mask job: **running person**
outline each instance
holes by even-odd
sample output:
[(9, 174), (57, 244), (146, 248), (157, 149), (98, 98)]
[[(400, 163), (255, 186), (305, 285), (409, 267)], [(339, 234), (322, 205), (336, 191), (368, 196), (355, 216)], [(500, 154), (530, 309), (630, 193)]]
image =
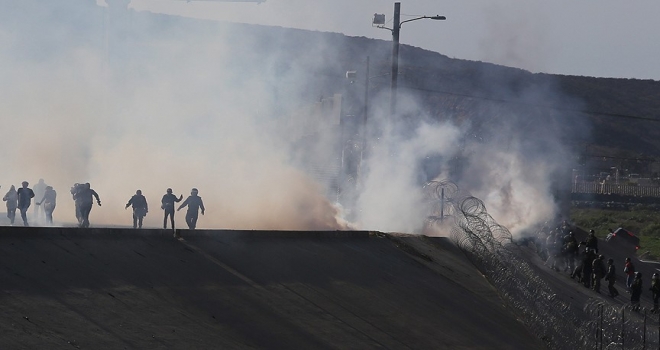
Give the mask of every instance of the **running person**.
[(161, 203), (161, 207), (164, 211), (164, 215), (163, 228), (166, 229), (167, 227), (167, 220), (169, 215), (171, 223), (171, 228), (175, 229), (174, 217), (175, 209), (175, 202), (180, 202), (184, 196), (180, 195), (178, 198), (171, 192), (173, 192), (171, 188), (168, 188), (166, 192), (167, 192), (162, 198)]
[(98, 205), (101, 206), (101, 202), (98, 194), (91, 188), (89, 183), (85, 183), (79, 191), (74, 194), (74, 199), (77, 205), (79, 205), (81, 218), (80, 227), (86, 228), (89, 227), (89, 215), (91, 211), (93, 204), (93, 197), (95, 198)]
[(147, 201), (141, 190), (137, 190), (135, 195), (131, 197), (125, 207), (125, 209), (132, 205), (133, 211), (133, 228), (142, 228), (144, 215), (145, 217), (148, 212), (148, 206)]
[(205, 208), (201, 197), (198, 196), (198, 191), (195, 187), (191, 191), (191, 195), (180, 205), (177, 211), (181, 210), (183, 207), (188, 206), (188, 209), (186, 215), (186, 222), (190, 230), (194, 230), (196, 228), (196, 224), (198, 217), (198, 213), (201, 208), (201, 213), (203, 216), (205, 212)]

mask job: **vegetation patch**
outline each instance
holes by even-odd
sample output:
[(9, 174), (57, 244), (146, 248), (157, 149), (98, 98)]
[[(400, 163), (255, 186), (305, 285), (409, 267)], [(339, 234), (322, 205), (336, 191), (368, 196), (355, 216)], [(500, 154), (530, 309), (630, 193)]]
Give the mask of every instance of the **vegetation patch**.
[(616, 230), (619, 226), (630, 231), (640, 238), (640, 244), (641, 248), (638, 252), (638, 256), (650, 259), (656, 259), (660, 258), (660, 213), (656, 210), (651, 209), (643, 206), (636, 206), (628, 210), (619, 210), (588, 208), (572, 208), (570, 214), (571, 222), (577, 226), (587, 230), (594, 229), (598, 238), (605, 239), (610, 230)]

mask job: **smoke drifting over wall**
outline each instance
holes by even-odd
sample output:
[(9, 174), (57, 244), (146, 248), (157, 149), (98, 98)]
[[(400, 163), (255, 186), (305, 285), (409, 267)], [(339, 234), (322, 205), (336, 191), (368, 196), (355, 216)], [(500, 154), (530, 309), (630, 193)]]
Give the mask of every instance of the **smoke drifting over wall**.
[[(154, 228), (162, 225), (160, 199), (168, 186), (185, 197), (193, 186), (199, 189), (208, 211), (199, 221), (199, 227), (253, 229), (344, 229), (350, 226), (388, 231), (418, 232), (426, 214), (420, 186), (431, 177), (460, 176), (456, 181), (486, 202), (497, 221), (523, 229), (556, 213), (551, 196), (553, 179), (566, 156), (553, 133), (546, 123), (526, 120), (529, 114), (512, 115), (506, 122), (489, 131), (485, 141), (470, 142), (474, 124), (458, 123), (452, 114), (443, 123), (420, 111), (424, 102), (402, 92), (398, 106), (403, 115), (415, 115), (415, 124), (392, 123), (378, 106), (385, 106), (386, 93), (374, 96), (371, 122), (379, 125), (370, 136), (369, 156), (363, 167), (363, 178), (355, 202), (352, 226), (343, 221), (326, 184), (315, 181), (296, 165), (294, 131), (288, 118), (303, 106), (336, 92), (321, 78), (331, 72), (340, 76), (347, 70), (340, 62), (345, 53), (326, 37), (309, 32), (264, 29), (252, 26), (195, 21), (97, 6), (94, 1), (70, 0), (54, 2), (24, 1), (0, 15), (0, 94), (0, 116), (4, 129), (5, 149), (0, 155), (2, 192), (25, 179), (34, 184), (41, 177), (59, 193), (55, 219), (74, 223), (73, 203), (68, 192), (74, 182), (89, 182), (102, 198), (103, 206), (92, 209), (92, 225), (130, 225), (131, 215), (123, 205), (140, 188), (151, 205), (145, 224)], [(421, 174), (421, 165), (430, 155), (444, 161), (432, 174)], [(503, 115), (511, 112), (505, 108), (479, 107), (483, 115)], [(548, 91), (540, 91), (538, 96), (526, 91), (526, 101), (547, 101)], [(465, 156), (461, 172), (451, 171), (450, 160)], [(537, 157), (551, 146), (559, 158)], [(319, 152), (334, 152), (333, 147), (314, 147)], [(183, 227), (183, 214), (177, 215), (178, 227)], [(291, 51), (299, 52), (302, 44), (305, 55), (290, 55)], [(319, 153), (322, 160), (334, 157)]]

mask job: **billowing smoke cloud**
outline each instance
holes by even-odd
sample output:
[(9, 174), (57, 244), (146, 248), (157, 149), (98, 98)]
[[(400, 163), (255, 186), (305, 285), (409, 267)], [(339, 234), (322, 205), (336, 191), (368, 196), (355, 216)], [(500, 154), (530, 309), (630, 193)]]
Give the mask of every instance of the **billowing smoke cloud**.
[[(360, 223), (365, 227), (384, 231), (405, 232), (419, 232), (426, 217), (428, 206), (420, 190), (426, 180), (420, 166), (421, 162), (430, 155), (440, 156), (450, 160), (458, 151), (462, 132), (451, 123), (435, 123), (419, 122), (412, 132), (404, 132), (400, 123), (394, 123), (386, 117), (387, 113), (380, 111), (377, 121), (383, 128), (381, 138), (375, 139), (365, 166), (364, 185), (357, 202)], [(404, 94), (397, 112), (403, 115), (419, 112), (419, 102)], [(434, 177), (442, 175), (441, 169)], [(447, 169), (443, 172), (447, 176)]]
[[(514, 231), (521, 231), (558, 213), (553, 197), (554, 185), (569, 152), (558, 140), (564, 132), (561, 123), (539, 122), (536, 113), (474, 101), (470, 118), (448, 111), (444, 123), (422, 112), (423, 100), (401, 92), (398, 111), (403, 118), (414, 116), (412, 123), (393, 122), (379, 106), (387, 106), (388, 93), (374, 95), (366, 156), (354, 201), (349, 201), (352, 224), (346, 224), (337, 205), (332, 181), (321, 181), (304, 166), (297, 150), (302, 146), (318, 165), (338, 160), (336, 140), (321, 131), (309, 143), (300, 143), (303, 125), (317, 123), (316, 130), (337, 129), (334, 122), (317, 118), (308, 106), (337, 92), (335, 87), (326, 88), (328, 73), (342, 77), (341, 50), (329, 35), (310, 38), (312, 33), (279, 31), (240, 25), (195, 21), (137, 12), (116, 12), (96, 5), (93, 1), (70, 0), (55, 4), (21, 3), (0, 25), (0, 77), (5, 83), (1, 88), (0, 114), (5, 130), (6, 151), (1, 154), (3, 190), (26, 179), (33, 184), (41, 177), (59, 192), (56, 221), (73, 223), (75, 219), (69, 189), (74, 182), (89, 182), (102, 198), (103, 206), (92, 209), (92, 225), (131, 225), (131, 214), (123, 205), (140, 188), (151, 205), (145, 224), (150, 227), (162, 226), (160, 199), (168, 186), (185, 197), (195, 186), (206, 203), (207, 215), (200, 218), (199, 227), (251, 229), (343, 229), (354, 227), (387, 231), (420, 232), (428, 205), (421, 196), (421, 186), (433, 177), (448, 178), (484, 200), (491, 214)], [(553, 89), (533, 88), (524, 93), (502, 92), (500, 97), (534, 103), (552, 104), (559, 99)], [(478, 115), (502, 121), (499, 125), (487, 125), (474, 143)], [(441, 164), (425, 172), (424, 162), (431, 158)], [(288, 54), (304, 44), (304, 56)], [(450, 162), (462, 157), (460, 172)], [(177, 215), (178, 227), (183, 227), (183, 214)], [(556, 150), (548, 157), (549, 146)]]
[[(193, 187), (198, 188), (207, 208), (206, 216), (200, 219), (200, 227), (268, 229), (341, 229), (347, 227), (337, 216), (337, 210), (325, 197), (324, 189), (290, 164), (289, 147), (284, 124), (287, 111), (305, 102), (298, 97), (305, 92), (303, 72), (310, 71), (308, 65), (321, 56), (313, 54), (282, 67), (277, 50), (247, 51), (260, 48), (259, 38), (224, 27), (182, 21), (173, 25), (165, 17), (134, 13), (114, 13), (91, 2), (69, 1), (56, 4), (17, 7), (14, 16), (21, 17), (0, 28), (0, 60), (3, 82), (0, 110), (5, 132), (5, 149), (0, 160), (4, 169), (2, 178), (3, 190), (26, 179), (34, 185), (40, 177), (57, 190), (59, 197), (56, 220), (74, 223), (74, 211), (69, 189), (74, 182), (89, 182), (100, 195), (103, 206), (93, 208), (91, 219), (95, 225), (125, 225), (131, 223), (131, 214), (123, 206), (137, 189), (141, 189), (151, 204), (146, 226), (161, 226), (160, 198), (169, 186), (185, 198)], [(68, 35), (76, 31), (92, 32), (81, 37)], [(179, 215), (179, 227), (183, 226), (183, 215)], [(94, 17), (82, 20), (75, 15)]]

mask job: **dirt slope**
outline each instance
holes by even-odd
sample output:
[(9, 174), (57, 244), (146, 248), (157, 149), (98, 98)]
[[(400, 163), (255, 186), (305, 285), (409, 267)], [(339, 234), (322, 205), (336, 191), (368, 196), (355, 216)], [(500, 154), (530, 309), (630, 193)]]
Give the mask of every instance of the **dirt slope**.
[(125, 348), (176, 349), (246, 348), (353, 349), (377, 348), (530, 349), (544, 347), (505, 307), (494, 290), (453, 245), (441, 238), (395, 237), (365, 232), (290, 232), (182, 231), (185, 241), (173, 239), (169, 231), (155, 230), (136, 231), (120, 229), (18, 228), (0, 227), (1, 330), (0, 348), (86, 348), (121, 349)]

